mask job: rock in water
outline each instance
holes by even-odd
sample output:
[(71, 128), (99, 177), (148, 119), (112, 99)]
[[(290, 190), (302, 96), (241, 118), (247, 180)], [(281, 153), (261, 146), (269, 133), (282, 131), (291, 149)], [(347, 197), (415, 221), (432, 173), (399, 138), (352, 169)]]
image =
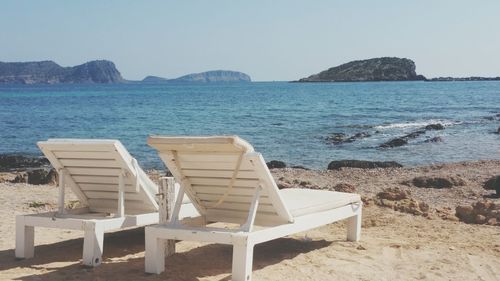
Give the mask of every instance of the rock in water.
[(334, 67), (311, 76), (299, 80), (299, 82), (348, 82), (371, 81), (404, 81), (425, 80), (424, 76), (416, 74), (416, 68), (415, 64), (412, 60), (404, 58), (388, 57), (383, 57), (364, 60), (354, 61)]
[(425, 127), (426, 130), (444, 130), (444, 126), (441, 124), (437, 123), (435, 124), (430, 124)]
[(351, 160), (340, 160), (336, 161), (331, 161), (328, 166), (328, 170), (338, 170), (343, 167), (358, 168), (366, 169), (379, 168), (384, 168), (403, 167), (402, 165), (396, 162), (392, 161), (387, 161), (383, 162), (377, 161), (352, 160)]
[(52, 61), (28, 62), (20, 62), (10, 63), (0, 62), (0, 84), (4, 83), (11, 84), (48, 84), (71, 83), (118, 83), (126, 81), (121, 76), (120, 72), (116, 68), (113, 62), (104, 60), (96, 60), (72, 67), (62, 67)]

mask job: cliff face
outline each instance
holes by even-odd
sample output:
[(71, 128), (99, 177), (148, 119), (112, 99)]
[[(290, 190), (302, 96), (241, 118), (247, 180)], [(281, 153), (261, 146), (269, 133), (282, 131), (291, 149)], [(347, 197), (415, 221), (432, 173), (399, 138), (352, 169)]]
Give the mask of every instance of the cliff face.
[(116, 68), (113, 62), (102, 60), (92, 61), (73, 67), (62, 67), (52, 61), (28, 62), (22, 62), (10, 63), (0, 62), (0, 83), (23, 84), (47, 84), (70, 83), (119, 83), (124, 81), (120, 73)]
[(215, 70), (217, 71), (211, 71), (186, 75), (175, 79), (169, 80), (176, 82), (251, 82), (251, 77), (244, 73), (235, 71)]
[(364, 60), (354, 61), (334, 67), (311, 76), (299, 80), (299, 82), (350, 82), (373, 81), (402, 81), (425, 80), (425, 77), (421, 75), (417, 75), (415, 70), (416, 68), (415, 64), (412, 60), (404, 58), (399, 58), (383, 57)]

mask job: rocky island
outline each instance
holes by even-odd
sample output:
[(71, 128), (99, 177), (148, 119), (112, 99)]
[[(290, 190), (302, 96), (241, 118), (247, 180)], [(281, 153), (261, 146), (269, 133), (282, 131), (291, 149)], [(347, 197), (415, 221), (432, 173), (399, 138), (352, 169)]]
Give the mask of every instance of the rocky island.
[(415, 63), (411, 60), (406, 58), (386, 57), (363, 60), (352, 61), (329, 69), (299, 80), (295, 82), (353, 82), (376, 81), (412, 81), (425, 80), (424, 75), (417, 75)]
[(24, 62), (0, 62), (0, 84), (53, 84), (68, 83), (72, 84), (81, 83), (118, 83), (126, 81), (122, 77), (120, 73), (116, 68), (113, 62), (104, 60), (96, 60), (72, 67), (63, 67), (52, 61)]
[(213, 70), (215, 71), (210, 71), (185, 75), (175, 79), (169, 80), (175, 82), (251, 82), (250, 76), (244, 73), (235, 71), (221, 70)]

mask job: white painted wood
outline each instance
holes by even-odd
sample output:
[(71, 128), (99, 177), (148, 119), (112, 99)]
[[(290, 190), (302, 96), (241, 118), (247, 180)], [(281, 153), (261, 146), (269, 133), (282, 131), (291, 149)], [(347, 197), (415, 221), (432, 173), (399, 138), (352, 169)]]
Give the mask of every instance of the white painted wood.
[[(96, 175), (82, 176), (72, 174), (75, 182), (80, 184), (85, 183), (86, 183), (93, 184), (91, 183), (100, 184), (108, 184), (112, 186), (114, 186), (115, 191), (118, 184), (118, 175), (121, 173), (116, 173), (115, 175), (109, 176), (100, 176)], [(131, 182), (133, 181), (128, 177), (124, 177), (124, 181), (125, 185), (131, 185), (129, 186), (135, 185), (135, 182)]]
[(253, 260), (253, 252), (254, 246), (246, 241), (242, 241), (233, 244), (232, 274), (232, 281), (249, 281), (251, 280)]
[[(208, 169), (204, 170), (192, 169), (182, 169), (183, 173), (185, 176), (192, 177), (225, 178), (231, 178), (233, 171), (229, 170), (222, 170)], [(241, 179), (251, 179), (258, 180), (258, 177), (254, 170), (242, 170), (240, 169), (238, 173), (238, 178)]]
[(100, 265), (102, 261), (103, 246), (103, 242), (104, 230), (101, 224), (89, 221), (85, 221), (84, 224), (84, 235), (83, 258), (83, 265), (94, 267)]
[(73, 175), (79, 175), (100, 176), (118, 176), (121, 171), (121, 169), (115, 168), (95, 168), (87, 167), (89, 168), (75, 167), (67, 167), (68, 171)]
[(59, 214), (63, 214), (65, 210), (65, 181), (66, 173), (64, 168), (59, 170), (59, 183), (58, 192), (59, 190), (58, 199), (58, 206)]
[(34, 227), (25, 224), (25, 217), (19, 214), (16, 218), (16, 241), (15, 254), (16, 258), (32, 258), (34, 255)]
[(66, 167), (89, 167), (96, 168), (94, 167), (105, 168), (121, 168), (121, 166), (115, 159), (111, 160), (91, 159), (60, 159), (61, 164), (65, 166)]
[(261, 187), (260, 186), (255, 190), (255, 194), (253, 198), (252, 203), (249, 210), (248, 215), (247, 221), (245, 223), (241, 228), (243, 231), (247, 232), (251, 232), (253, 228), (254, 223), (257, 212), (257, 208), (259, 207), (259, 203)]
[[(87, 195), (89, 199), (116, 199), (116, 192), (112, 191), (94, 191), (86, 190), (85, 192)], [(127, 192), (127, 189), (125, 189), (124, 196), (126, 201), (143, 201), (144, 199), (143, 195), (139, 193), (131, 192)]]
[(119, 174), (118, 179), (119, 182), (118, 187), (118, 199), (117, 214), (115, 214), (119, 217), (123, 217), (125, 213), (125, 209), (124, 186), (124, 179), (123, 179), (125, 171), (123, 170), (122, 169), (122, 173)]
[(356, 210), (356, 215), (351, 217), (347, 219), (347, 240), (350, 241), (359, 241), (361, 236), (362, 213), (362, 207), (360, 204), (358, 210)]
[(162, 241), (163, 239), (158, 237), (154, 232), (155, 228), (151, 227), (146, 227), (145, 230), (145, 272), (148, 273), (158, 274), (162, 273), (165, 269), (165, 252), (163, 247), (161, 247)]
[[(150, 137), (147, 142), (159, 151), (160, 156), (174, 176), (181, 181), (180, 197), (184, 188), (195, 206), (200, 205), (206, 210), (203, 214), (206, 221), (213, 222), (231, 222), (243, 224), (239, 230), (217, 229), (210, 227), (193, 227), (173, 222), (163, 225), (145, 228), (149, 235), (145, 238), (152, 241), (151, 245), (155, 245), (159, 239), (192, 240), (233, 245), (233, 261), (232, 276), (233, 280), (251, 280), (253, 252), (254, 245), (288, 235), (304, 231), (343, 219), (348, 218), (348, 240), (359, 240), (361, 221), (361, 202), (352, 203), (344, 206), (328, 210), (295, 217), (291, 215), (265, 162), (261, 155), (253, 152), (253, 148), (244, 141), (238, 146), (232, 144), (231, 137), (218, 137), (210, 138), (196, 137), (192, 138)], [(252, 178), (248, 179), (237, 177), (237, 181), (245, 186), (235, 186), (227, 193), (235, 165), (234, 159), (241, 151), (246, 152), (244, 158), (246, 165), (243, 169), (251, 174)], [(152, 250), (146, 252), (146, 271), (160, 273), (164, 268), (164, 264), (154, 264), (156, 253)], [(214, 208), (210, 204), (219, 200), (220, 196), (226, 196), (223, 202)], [(182, 199), (178, 199), (173, 214), (177, 213)], [(253, 231), (253, 225), (270, 226)], [(226, 152), (234, 152), (232, 157)], [(233, 141), (242, 140), (234, 137)], [(177, 152), (180, 157), (174, 157)], [(160, 262), (164, 262), (163, 257)]]
[(114, 160), (116, 156), (112, 153), (106, 151), (102, 152), (80, 151), (54, 151), (54, 155), (58, 158), (65, 159), (89, 159), (110, 160)]

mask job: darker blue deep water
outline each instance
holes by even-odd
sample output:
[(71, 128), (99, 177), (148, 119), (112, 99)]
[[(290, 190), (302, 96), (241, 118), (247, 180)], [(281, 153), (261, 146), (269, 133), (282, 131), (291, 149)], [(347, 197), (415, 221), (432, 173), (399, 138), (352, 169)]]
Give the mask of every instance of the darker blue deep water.
[[(482, 159), (500, 159), (500, 135), (492, 134), (500, 125), (500, 87), (500, 82), (388, 82), (366, 83), (306, 83), (264, 82), (235, 84), (75, 85), (19, 86), (0, 86), (0, 154), (14, 152), (40, 154), (35, 142), (52, 138), (98, 138), (119, 139), (144, 167), (162, 167), (155, 152), (145, 144), (149, 134), (178, 135), (239, 135), (253, 144), (257, 151), (262, 152), (267, 161), (277, 159), (292, 164), (324, 169), (331, 160), (348, 159), (379, 160), (393, 160), (408, 165), (414, 165)], [(430, 123), (441, 123), (447, 127), (442, 131), (430, 131), (402, 147), (378, 150), (378, 145), (390, 139), (419, 129)], [(328, 144), (323, 139), (332, 133), (354, 134), (358, 132), (368, 132), (372, 137), (341, 145)], [(425, 139), (439, 135), (444, 141), (440, 143), (424, 143)]]

